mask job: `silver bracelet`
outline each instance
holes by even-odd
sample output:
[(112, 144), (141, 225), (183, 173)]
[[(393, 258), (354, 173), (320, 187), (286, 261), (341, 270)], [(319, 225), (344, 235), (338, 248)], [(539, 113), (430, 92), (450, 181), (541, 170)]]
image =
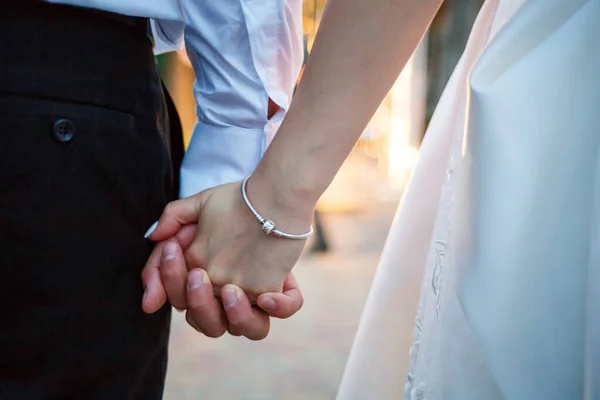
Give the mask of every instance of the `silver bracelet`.
[(283, 232), (275, 228), (275, 222), (266, 219), (259, 214), (249, 201), (246, 190), (248, 181), (251, 175), (248, 175), (243, 181), (241, 185), (241, 193), (244, 201), (247, 206), (262, 226), (262, 231), (267, 235), (271, 235), (287, 239), (299, 240), (303, 240), (307, 238), (312, 235), (313, 231), (313, 227), (311, 225), (309, 231), (303, 234), (291, 234)]

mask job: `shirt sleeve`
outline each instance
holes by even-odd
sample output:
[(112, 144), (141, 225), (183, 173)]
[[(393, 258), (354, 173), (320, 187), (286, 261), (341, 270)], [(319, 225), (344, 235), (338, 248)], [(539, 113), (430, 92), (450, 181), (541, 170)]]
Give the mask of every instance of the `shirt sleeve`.
[[(218, 1), (182, 1), (182, 10), (186, 26), (185, 37), (187, 52), (196, 74), (194, 93), (197, 104), (197, 120), (192, 137), (181, 168), (181, 196), (185, 197), (217, 185), (241, 180), (254, 170), (275, 133), (290, 104), (294, 86), (302, 63), (303, 51), (301, 20), (301, 0), (222, 0)], [(272, 118), (268, 119), (268, 106), (269, 98), (281, 108)]]

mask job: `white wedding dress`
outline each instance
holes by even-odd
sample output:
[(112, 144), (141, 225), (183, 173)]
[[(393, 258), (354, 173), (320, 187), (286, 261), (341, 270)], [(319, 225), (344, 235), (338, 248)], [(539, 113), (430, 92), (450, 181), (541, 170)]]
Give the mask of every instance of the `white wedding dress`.
[(488, 0), (481, 10), (464, 53), (446, 89), (422, 145), (420, 158), (396, 215), (339, 390), (338, 400), (455, 400), (600, 400), (600, 0)]

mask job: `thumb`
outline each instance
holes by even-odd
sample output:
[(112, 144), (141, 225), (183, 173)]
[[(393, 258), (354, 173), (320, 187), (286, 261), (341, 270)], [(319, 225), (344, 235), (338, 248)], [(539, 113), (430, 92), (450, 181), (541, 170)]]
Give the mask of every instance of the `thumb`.
[(145, 237), (156, 242), (165, 240), (173, 236), (185, 225), (198, 222), (205, 196), (202, 192), (196, 195), (168, 203), (158, 221), (146, 233)]

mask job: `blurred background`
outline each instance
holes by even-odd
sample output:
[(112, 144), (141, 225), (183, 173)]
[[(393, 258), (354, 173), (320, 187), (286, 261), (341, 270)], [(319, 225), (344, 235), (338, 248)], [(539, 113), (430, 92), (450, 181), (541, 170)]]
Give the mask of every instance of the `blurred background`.
[[(483, 0), (446, 0), (423, 41), (397, 80), (334, 181), (319, 203), (315, 222), (317, 229), (304, 255), (294, 271), (305, 297), (304, 307), (297, 315), (286, 321), (273, 320), (270, 337), (258, 343), (230, 336), (210, 340), (187, 326), (182, 314), (174, 312), (165, 400), (310, 399), (334, 399), (387, 233), (405, 185), (419, 156), (419, 148), (436, 104), (463, 50), (471, 28)], [(160, 56), (158, 60), (162, 75), (178, 109), (187, 144), (195, 122), (195, 105), (192, 89), (194, 74), (185, 51)], [(303, 26), (306, 57), (309, 55), (327, 0), (303, 0)]]

